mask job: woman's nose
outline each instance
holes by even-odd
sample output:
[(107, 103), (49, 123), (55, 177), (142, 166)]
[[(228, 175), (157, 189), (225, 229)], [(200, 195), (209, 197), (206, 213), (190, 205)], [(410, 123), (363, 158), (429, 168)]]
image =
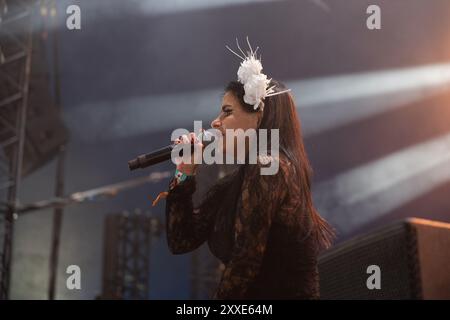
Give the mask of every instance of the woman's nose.
[(216, 118), (216, 119), (211, 122), (211, 128), (218, 129), (216, 128), (220, 128), (221, 124), (220, 120)]

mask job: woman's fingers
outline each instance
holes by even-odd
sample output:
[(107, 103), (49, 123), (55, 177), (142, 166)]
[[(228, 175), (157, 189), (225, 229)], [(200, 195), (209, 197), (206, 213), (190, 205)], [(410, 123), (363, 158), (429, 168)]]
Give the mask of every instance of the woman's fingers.
[(191, 142), (190, 143), (190, 138), (186, 135), (182, 135), (181, 138), (182, 142), (186, 144), (190, 144)]
[[(176, 163), (178, 170), (187, 174), (191, 174), (195, 173), (197, 163), (201, 163), (202, 152), (195, 152), (195, 151), (190, 154), (184, 155), (182, 157), (176, 159)], [(202, 151), (203, 145), (197, 137), (195, 133), (191, 132), (181, 136), (173, 142), (177, 144), (181, 144), (179, 143), (193, 145), (196, 151), (199, 147)]]
[(197, 136), (194, 132), (190, 132), (187, 136), (186, 134), (181, 136), (173, 142), (176, 144), (182, 143), (187, 144), (197, 144), (201, 146), (203, 146), (203, 145)]
[(199, 140), (194, 132), (192, 132), (189, 134), (191, 143), (195, 144), (199, 143)]

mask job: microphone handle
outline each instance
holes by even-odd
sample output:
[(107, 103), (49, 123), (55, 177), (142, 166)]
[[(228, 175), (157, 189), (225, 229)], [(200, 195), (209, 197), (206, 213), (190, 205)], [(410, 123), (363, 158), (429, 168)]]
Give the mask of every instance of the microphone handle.
[[(128, 161), (128, 164), (130, 171), (140, 168), (145, 168), (152, 165), (172, 159), (171, 158), (171, 153), (173, 149), (177, 144), (171, 144), (171, 145), (158, 149), (150, 153), (141, 155), (136, 158), (132, 160)], [(180, 150), (179, 155), (182, 156), (183, 154), (183, 150)], [(192, 153), (194, 149), (194, 145), (192, 145), (191, 149)]]
[(169, 160), (171, 157), (171, 152), (174, 146), (173, 144), (168, 146), (164, 147), (150, 153), (141, 155), (134, 159), (129, 161), (128, 164), (130, 170), (134, 170), (139, 168), (143, 168), (162, 162)]
[[(130, 171), (140, 168), (144, 168), (158, 163), (166, 161), (171, 159), (171, 153), (177, 144), (174, 143), (170, 145), (156, 150), (150, 153), (141, 155), (136, 158), (132, 160), (128, 161), (128, 164)], [(212, 138), (214, 134), (207, 130), (202, 132), (200, 136), (204, 136), (202, 138), (203, 145), (206, 146), (212, 141), (210, 140), (203, 140), (205, 136)], [(191, 149), (191, 153), (194, 152), (194, 144), (192, 144)], [(181, 148), (179, 155), (183, 157), (183, 151)]]

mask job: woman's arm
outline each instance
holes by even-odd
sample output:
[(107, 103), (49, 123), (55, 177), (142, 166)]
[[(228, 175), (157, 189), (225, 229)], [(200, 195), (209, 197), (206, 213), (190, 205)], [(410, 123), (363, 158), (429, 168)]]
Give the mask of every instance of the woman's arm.
[(209, 235), (210, 227), (212, 223), (212, 214), (204, 202), (197, 210), (193, 206), (192, 196), (196, 189), (196, 180), (195, 176), (189, 176), (186, 180), (172, 187), (173, 181), (168, 195), (166, 199), (166, 230), (168, 245), (172, 253), (177, 254), (183, 254), (194, 250), (206, 241)]
[(284, 171), (286, 166), (280, 163), (280, 171), (275, 175), (260, 175), (260, 171), (261, 165), (253, 165), (244, 178), (242, 189), (242, 200), (241, 209), (236, 216), (235, 227), (235, 243), (230, 261), (227, 265), (225, 269), (215, 297), (219, 299), (239, 299), (244, 298), (249, 286), (250, 282), (254, 280), (259, 271), (265, 252), (269, 232), (274, 216), (279, 205), (287, 193), (287, 188)]
[[(197, 166), (192, 156), (191, 163), (185, 163), (182, 162), (177, 165), (176, 177), (171, 180), (166, 200), (166, 232), (169, 249), (175, 254), (183, 254), (194, 250), (207, 240), (212, 220), (212, 211), (208, 210), (207, 204), (203, 203), (199, 209), (194, 209), (193, 205), (192, 196), (196, 189), (196, 183), (195, 174)], [(184, 135), (174, 141), (178, 143), (192, 144), (196, 147), (204, 147), (193, 132), (188, 135)], [(186, 178), (183, 180), (179, 177)]]

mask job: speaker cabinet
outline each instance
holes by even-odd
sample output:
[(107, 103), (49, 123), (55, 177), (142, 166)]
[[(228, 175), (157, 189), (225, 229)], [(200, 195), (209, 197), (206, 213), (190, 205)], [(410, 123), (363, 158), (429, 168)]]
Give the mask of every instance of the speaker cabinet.
[[(319, 265), (321, 292), (321, 299), (450, 299), (450, 224), (421, 219), (411, 218), (404, 221), (398, 222), (368, 234), (356, 237), (330, 249), (319, 257)], [(380, 288), (369, 288), (373, 278), (379, 276)], [(367, 268), (374, 265), (379, 267), (379, 273), (373, 271)]]

